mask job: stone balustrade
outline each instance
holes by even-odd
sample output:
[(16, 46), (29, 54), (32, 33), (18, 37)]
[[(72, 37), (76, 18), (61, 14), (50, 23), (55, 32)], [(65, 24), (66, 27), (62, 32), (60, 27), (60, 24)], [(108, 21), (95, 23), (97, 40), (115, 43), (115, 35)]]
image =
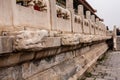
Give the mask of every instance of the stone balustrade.
[[(78, 15), (76, 15), (72, 12), (73, 8), (69, 6), (73, 5), (73, 2), (68, 0), (66, 3), (66, 9), (61, 7), (57, 5), (56, 4), (56, 0), (53, 0), (52, 2), (49, 0), (44, 0), (44, 4), (46, 4), (46, 6), (44, 10), (40, 11), (35, 10), (30, 7), (26, 7), (16, 4), (16, 1), (9, 0), (5, 1), (1, 1), (0, 3), (5, 3), (0, 6), (1, 14), (5, 14), (2, 16), (0, 16), (1, 20), (0, 21), (1, 31), (14, 31), (18, 30), (18, 31), (26, 29), (41, 29), (54, 30), (59, 31), (68, 32), (72, 33), (73, 32), (89, 34), (98, 34), (99, 32), (99, 35), (106, 35), (106, 28), (104, 24), (96, 18), (95, 17), (90, 11), (86, 11), (86, 14), (83, 13), (84, 10), (82, 5), (79, 5), (78, 8)], [(5, 5), (9, 5), (5, 7)], [(55, 7), (50, 7), (53, 6)], [(7, 18), (2, 18), (5, 17)], [(4, 26), (6, 27), (1, 27)], [(96, 25), (97, 23), (97, 27)], [(69, 3), (70, 2), (72, 3)], [(8, 9), (10, 10), (7, 10)], [(7, 27), (8, 26), (10, 27)]]
[[(34, 9), (30, 7), (26, 7), (16, 4), (16, 1), (11, 0), (3, 1), (1, 0), (0, 2), (1, 5), (0, 8), (1, 12), (0, 14), (5, 14), (2, 16), (0, 16), (0, 25), (1, 35), (3, 35), (2, 31), (3, 32), (6, 32), (8, 36), (13, 36), (14, 38), (13, 50), (36, 50), (36, 49), (40, 50), (44, 48), (61, 46), (62, 45), (75, 45), (83, 43), (90, 43), (95, 41), (99, 41), (111, 38), (104, 24), (89, 11), (87, 10), (85, 14), (82, 12), (84, 12), (84, 8), (83, 5), (78, 5), (78, 14), (74, 14), (73, 6), (72, 8), (71, 6), (73, 5), (73, 1), (69, 0), (67, 0), (66, 4), (66, 8), (61, 7), (56, 4), (56, 0), (50, 1), (52, 0), (43, 0), (44, 4), (46, 5), (45, 8), (39, 11), (35, 10)], [(55, 40), (57, 40), (59, 44), (53, 45), (51, 45), (55, 43)], [(51, 44), (47, 44), (48, 40), (52, 40)], [(5, 3), (3, 4), (1, 4), (1, 3)], [(8, 6), (5, 5), (9, 4), (8, 5)], [(45, 31), (45, 36), (44, 34)]]
[(71, 14), (69, 10), (61, 7), (57, 5), (56, 6), (57, 15), (54, 16), (57, 16), (57, 20), (56, 18), (57, 22), (56, 24), (58, 25), (56, 26), (58, 31), (67, 32), (71, 32), (72, 31), (71, 24), (72, 24), (71, 20), (72, 22), (71, 18)]
[(96, 62), (99, 57), (107, 51), (108, 47), (106, 40), (111, 39), (112, 35), (106, 28), (104, 24), (93, 14), (89, 11), (85, 11), (84, 6), (82, 5), (78, 5), (78, 13), (76, 14), (74, 13), (73, 4), (73, 0), (66, 0), (66, 8), (60, 6), (56, 4), (56, 0), (41, 0), (45, 6), (46, 7), (43, 7), (39, 10), (35, 10), (34, 11), (33, 6), (27, 7), (16, 4), (16, 0), (0, 0), (0, 55), (0, 80), (55, 80), (76, 80), (91, 66)]
[(82, 34), (83, 32), (83, 21), (82, 17), (78, 15), (74, 15), (74, 21), (73, 19), (74, 22), (73, 27), (74, 25), (73, 30), (73, 32), (76, 33)]

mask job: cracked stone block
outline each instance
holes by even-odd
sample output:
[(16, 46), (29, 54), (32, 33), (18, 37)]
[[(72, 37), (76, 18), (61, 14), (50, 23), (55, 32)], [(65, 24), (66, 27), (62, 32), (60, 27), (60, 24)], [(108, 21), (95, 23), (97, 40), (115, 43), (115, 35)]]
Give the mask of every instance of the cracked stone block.
[(11, 37), (5, 36), (1, 36), (0, 39), (0, 54), (7, 53), (9, 53), (13, 51), (13, 38)]
[(79, 37), (75, 35), (64, 35), (66, 36), (62, 36), (62, 45), (75, 45), (81, 43), (79, 41)]
[(43, 30), (31, 31), (25, 30), (27, 31), (22, 31), (18, 33), (20, 34), (16, 36), (14, 43), (14, 50), (19, 50), (17, 51), (22, 50), (30, 50), (28, 51), (35, 50), (42, 50), (43, 48), (56, 47), (60, 46), (61, 44), (61, 38), (59, 37), (49, 37), (49, 34), (47, 30)]
[(57, 47), (61, 46), (61, 38), (59, 37), (47, 37), (43, 39), (43, 43), (42, 43), (44, 48), (53, 47)]

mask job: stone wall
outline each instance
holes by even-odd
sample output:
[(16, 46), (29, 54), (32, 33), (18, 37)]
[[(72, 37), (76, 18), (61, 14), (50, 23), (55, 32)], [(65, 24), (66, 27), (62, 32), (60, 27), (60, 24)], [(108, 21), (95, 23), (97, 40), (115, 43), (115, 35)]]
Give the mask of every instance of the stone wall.
[(59, 48), (49, 49), (45, 50), (36, 52), (24, 52), (26, 53), (21, 52), (17, 53), (12, 53), (14, 54), (8, 55), (0, 56), (0, 79), (3, 80), (77, 80), (77, 78), (81, 76), (87, 69), (88, 68), (105, 52), (108, 48), (107, 44), (104, 42), (100, 42), (96, 44), (87, 44), (81, 47), (79, 45), (77, 46), (66, 47), (62, 47), (58, 49)]
[[(91, 35), (106, 35), (107, 32), (106, 27), (103, 23), (103, 22), (98, 19), (100, 18), (96, 18), (95, 15), (91, 14), (91, 12), (87, 10), (85, 14), (82, 12), (84, 12), (84, 8), (83, 5), (78, 5), (78, 12), (76, 15), (74, 12), (73, 5), (73, 1), (66, 0), (66, 8), (62, 8), (62, 7), (57, 5), (56, 2), (56, 0), (53, 0), (52, 2), (49, 0), (43, 0), (46, 5), (45, 9), (42, 11), (37, 11), (31, 8), (32, 7), (27, 7), (21, 6), (15, 3), (17, 2), (12, 0), (7, 1), (3, 1), (1, 0), (0, 5), (1, 3), (0, 10), (1, 13), (0, 20), (1, 18), (0, 23), (1, 32), (7, 31), (8, 33), (11, 32), (25, 30), (29, 30), (45, 29), (51, 31), (60, 31), (66, 33), (74, 33)], [(7, 27), (8, 26), (10, 27)]]
[(96, 19), (94, 14), (93, 16), (90, 11), (86, 11), (86, 14), (83, 13), (84, 9), (84, 5), (79, 5), (78, 8), (78, 14), (75, 14), (72, 5), (73, 7), (73, 1), (71, 0), (66, 0), (66, 8), (62, 8), (61, 6), (56, 5), (56, 0), (42, 0), (46, 2), (46, 7), (44, 11), (37, 11), (31, 8), (18, 5), (15, 0), (0, 0), (0, 36), (0, 80), (77, 80), (77, 78), (81, 76), (102, 54), (104, 54), (108, 48), (107, 43), (106, 45), (106, 40), (111, 39), (112, 36), (103, 23), (97, 17)]

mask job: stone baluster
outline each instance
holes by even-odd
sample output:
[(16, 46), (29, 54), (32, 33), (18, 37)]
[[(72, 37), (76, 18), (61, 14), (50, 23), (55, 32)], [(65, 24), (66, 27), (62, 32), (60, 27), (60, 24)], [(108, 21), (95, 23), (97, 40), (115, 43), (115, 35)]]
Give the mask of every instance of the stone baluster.
[(74, 21), (74, 13), (73, 4), (73, 0), (66, 0), (66, 7), (69, 11), (70, 9), (71, 15), (71, 30), (73, 33)]
[(106, 34), (105, 33), (106, 27), (104, 23), (103, 26), (103, 34), (105, 37)]
[(96, 17), (95, 22), (98, 26), (98, 32), (99, 36), (101, 32), (100, 30), (100, 26), (101, 28), (99, 18), (97, 18)]
[[(95, 15), (91, 15), (91, 20), (93, 23), (94, 25), (95, 23)], [(96, 29), (94, 26), (94, 34), (97, 34)], [(91, 26), (92, 28), (92, 25)], [(92, 33), (92, 32), (91, 31), (91, 33)]]
[(89, 21), (88, 28), (89, 26), (89, 34), (91, 34), (91, 28), (90, 30), (91, 24), (91, 20), (90, 22), (91, 16), (91, 12), (90, 11), (86, 11), (86, 19), (90, 20)]
[(101, 29), (102, 29), (101, 34), (103, 37), (104, 33), (104, 25), (102, 21), (101, 23)]
[(95, 18), (97, 19), (95, 20), (97, 25), (99, 25), (99, 18)]
[(57, 30), (56, 24), (57, 26), (56, 22), (57, 24), (56, 20), (57, 18), (56, 14), (57, 16), (56, 5), (56, 0), (49, 0), (50, 6), (50, 13), (51, 25), (51, 29), (53, 30)]
[(73, 0), (66, 0), (66, 8), (70, 10), (73, 10)]
[(101, 21), (101, 27), (100, 25), (101, 29), (101, 35), (103, 35), (103, 30), (102, 32), (103, 28), (103, 24), (101, 20), (100, 23)]
[(86, 11), (86, 19), (89, 19), (90, 21), (91, 12), (90, 11)]
[[(84, 15), (84, 9), (83, 5), (78, 5), (78, 15), (81, 16), (82, 20), (83, 23)], [(83, 24), (82, 27), (82, 34), (84, 32), (83, 29)]]
[(113, 41), (114, 47), (113, 45), (114, 50), (117, 50), (117, 41), (116, 43), (117, 35), (116, 26), (114, 26), (113, 35)]
[(91, 15), (91, 19), (94, 23), (95, 21), (95, 15)]
[(84, 17), (84, 11), (83, 13), (84, 10), (83, 5), (78, 5), (78, 15), (80, 15), (83, 19)]

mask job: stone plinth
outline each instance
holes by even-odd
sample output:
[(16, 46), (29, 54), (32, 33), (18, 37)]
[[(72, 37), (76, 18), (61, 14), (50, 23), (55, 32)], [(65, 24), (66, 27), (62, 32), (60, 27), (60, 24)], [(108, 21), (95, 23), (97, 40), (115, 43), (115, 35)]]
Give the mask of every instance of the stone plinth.
[(1, 36), (0, 39), (0, 54), (7, 53), (9, 53), (13, 51), (13, 38), (11, 37), (5, 36)]

